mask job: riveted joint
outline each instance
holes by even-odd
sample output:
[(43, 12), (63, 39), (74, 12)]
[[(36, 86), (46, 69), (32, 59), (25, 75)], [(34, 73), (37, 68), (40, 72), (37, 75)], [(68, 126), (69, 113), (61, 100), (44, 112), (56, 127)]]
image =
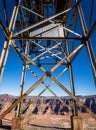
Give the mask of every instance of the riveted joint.
[(67, 62), (67, 65), (65, 65), (69, 68), (71, 64), (71, 62)]
[(41, 67), (41, 64), (38, 64), (38, 67)]
[(46, 75), (50, 77), (51, 76), (51, 72), (49, 70), (48, 72), (47, 70)]

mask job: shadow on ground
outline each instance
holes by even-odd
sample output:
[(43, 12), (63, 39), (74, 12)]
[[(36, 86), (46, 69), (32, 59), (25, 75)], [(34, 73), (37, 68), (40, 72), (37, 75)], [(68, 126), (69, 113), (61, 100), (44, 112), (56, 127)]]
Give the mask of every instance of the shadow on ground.
[(70, 128), (64, 128), (54, 127), (44, 126), (40, 125), (30, 124), (32, 127), (33, 128), (37, 130), (39, 129), (40, 130), (73, 130)]
[(0, 127), (1, 128), (5, 130), (11, 130), (11, 126), (6, 125), (2, 125), (4, 126)]
[[(31, 124), (29, 125), (33, 128), (30, 129), (39, 130), (73, 130), (70, 128), (64, 128), (54, 127), (44, 126)], [(2, 129), (7, 130), (11, 130), (11, 126), (9, 126), (5, 125), (5, 126), (0, 127)]]

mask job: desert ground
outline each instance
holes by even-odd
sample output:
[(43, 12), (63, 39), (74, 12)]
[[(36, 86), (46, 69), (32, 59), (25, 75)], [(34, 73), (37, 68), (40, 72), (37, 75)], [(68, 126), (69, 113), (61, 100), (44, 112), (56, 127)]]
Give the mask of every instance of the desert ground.
[[(33, 100), (32, 99), (33, 97), (28, 98), (24, 100), (22, 104), (22, 108), (25, 108), (21, 115), (21, 116), (23, 120), (23, 128), (22, 130), (60, 130), (71, 130), (71, 117), (72, 111), (70, 111), (69, 107), (71, 108), (72, 101), (69, 97), (65, 98), (66, 97), (62, 98), (63, 102), (67, 104), (65, 105), (62, 103), (57, 99), (53, 97), (41, 97), (37, 100)], [(78, 107), (78, 114), (82, 119), (82, 130), (96, 130), (96, 120), (81, 107), (77, 103)], [(14, 101), (18, 98), (11, 95), (1, 95), (0, 98), (0, 116)], [(12, 120), (15, 116), (17, 111), (17, 105), (14, 109), (3, 118), (2, 123), (3, 124), (0, 130), (10, 130), (12, 125)], [(96, 96), (89, 96), (85, 97), (79, 96), (79, 100), (84, 104), (96, 115)], [(28, 107), (24, 107), (28, 104), (30, 104)], [(30, 100), (32, 100), (32, 101), (31, 105), (30, 103)]]
[[(71, 130), (71, 126), (70, 115), (35, 115), (28, 113), (30, 114), (26, 113), (28, 114), (24, 114), (23, 118), (24, 117), (23, 123), (24, 127), (22, 130), (32, 130), (30, 129), (37, 130)], [(96, 130), (96, 120), (93, 118), (87, 113), (82, 113), (84, 114), (80, 113), (82, 114), (79, 113), (79, 116), (81, 116), (82, 120), (83, 129), (81, 130)], [(0, 130), (9, 130), (11, 129), (12, 121), (13, 116), (14, 118), (14, 113), (10, 113), (1, 121), (3, 121), (3, 125), (1, 129), (0, 127)]]

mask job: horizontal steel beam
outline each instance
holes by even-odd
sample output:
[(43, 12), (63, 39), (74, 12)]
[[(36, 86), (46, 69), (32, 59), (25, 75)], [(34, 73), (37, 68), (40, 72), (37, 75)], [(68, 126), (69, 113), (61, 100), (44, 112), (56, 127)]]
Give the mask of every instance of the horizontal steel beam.
[(36, 40), (86, 40), (86, 38), (85, 37), (79, 38), (81, 37), (29, 37), (31, 36), (27, 37), (28, 36), (23, 37), (19, 36), (20, 37), (11, 37), (12, 40), (31, 40), (29, 39)]

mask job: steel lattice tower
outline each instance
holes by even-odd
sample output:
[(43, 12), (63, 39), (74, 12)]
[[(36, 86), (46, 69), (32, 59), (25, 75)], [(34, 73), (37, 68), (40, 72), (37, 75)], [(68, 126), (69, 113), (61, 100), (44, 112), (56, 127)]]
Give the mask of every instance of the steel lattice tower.
[[(73, 117), (78, 115), (76, 104), (79, 103), (88, 112), (96, 119), (95, 114), (83, 104), (76, 98), (75, 91), (73, 71), (72, 64), (74, 60), (78, 55), (81, 51), (83, 47), (86, 47), (87, 52), (89, 57), (92, 70), (95, 83), (96, 85), (96, 60), (93, 52), (92, 45), (90, 38), (96, 27), (96, 20), (90, 29), (87, 28), (82, 8), (81, 4), (82, 0), (26, 0), (16, 0), (16, 5), (15, 3), (10, 23), (9, 25), (7, 19), (6, 1), (4, 0), (4, 9), (6, 24), (6, 29), (0, 19), (0, 26), (2, 30), (6, 37), (6, 39), (4, 42), (4, 46), (2, 50), (0, 61), (0, 80), (2, 80), (3, 75), (9, 51), (11, 45), (14, 49), (14, 50), (23, 64), (21, 81), (20, 88), (20, 96), (17, 101), (12, 104), (7, 110), (0, 115), (0, 119), (4, 118), (14, 107), (18, 106), (17, 116), (19, 116), (21, 112), (22, 102), (24, 98), (30, 94), (36, 87), (41, 84), (45, 86), (44, 90), (43, 90), (34, 98), (37, 98), (43, 94), (47, 89), (62, 102), (62, 101), (51, 88), (51, 84), (55, 83), (65, 92), (72, 97), (73, 101)], [(24, 93), (23, 93), (25, 78), (26, 68), (37, 78), (37, 82), (36, 82)], [(58, 79), (67, 69), (69, 70), (71, 89), (73, 91), (69, 91)], [(43, 76), (37, 75), (34, 69), (33, 71), (33, 65), (37, 69), (43, 71)], [(80, 23), (79, 27), (82, 33), (78, 33), (75, 27), (77, 19)], [(43, 81), (48, 78), (49, 78), (53, 81), (47, 84)], [(63, 68), (61, 72), (56, 71), (57, 75), (56, 77), (54, 73), (59, 67)], [(72, 45), (76, 43), (74, 42), (78, 42), (78, 44), (72, 48)], [(26, 106), (28, 107), (31, 103)]]

